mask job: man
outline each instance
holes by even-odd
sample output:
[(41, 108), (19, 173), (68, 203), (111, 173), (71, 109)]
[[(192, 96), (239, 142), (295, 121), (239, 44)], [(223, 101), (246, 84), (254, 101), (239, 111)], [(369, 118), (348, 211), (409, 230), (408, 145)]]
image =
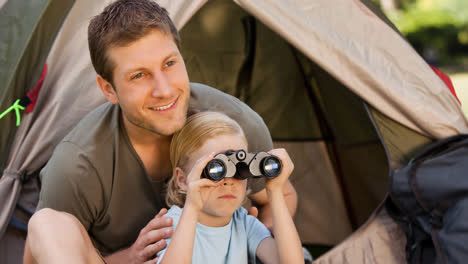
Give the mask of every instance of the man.
[[(272, 148), (271, 138), (261, 118), (244, 104), (234, 98), (202, 85), (190, 85), (183, 59), (179, 51), (180, 45), (179, 35), (166, 11), (151, 0), (120, 0), (113, 3), (91, 21), (88, 30), (89, 47), (93, 66), (98, 74), (97, 83), (109, 102), (99, 107), (84, 118), (64, 139), (57, 147), (48, 163), (41, 173), (42, 187), (38, 209), (51, 208), (57, 211), (42, 210), (30, 221), (30, 232), (26, 247), (25, 262), (30, 261), (31, 253), (37, 262), (49, 260), (45, 257), (60, 259), (59, 255), (49, 254), (40, 246), (48, 246), (59, 242), (58, 247), (75, 248), (73, 252), (88, 259), (96, 256), (95, 247), (104, 255), (107, 263), (142, 263), (154, 260), (154, 255), (166, 245), (164, 239), (172, 234), (171, 219), (164, 216), (164, 184), (172, 173), (169, 157), (169, 147), (172, 134), (183, 126), (189, 109), (223, 111), (241, 124), (247, 135), (250, 151), (268, 150)], [(259, 218), (268, 226), (272, 226), (268, 202), (262, 181), (252, 181), (248, 183), (252, 191), (251, 200), (260, 209)], [(290, 183), (284, 191), (291, 213), (295, 211), (297, 197)], [(55, 230), (56, 235), (66, 238), (47, 240), (47, 230)], [(65, 255), (66, 250), (54, 253)]]

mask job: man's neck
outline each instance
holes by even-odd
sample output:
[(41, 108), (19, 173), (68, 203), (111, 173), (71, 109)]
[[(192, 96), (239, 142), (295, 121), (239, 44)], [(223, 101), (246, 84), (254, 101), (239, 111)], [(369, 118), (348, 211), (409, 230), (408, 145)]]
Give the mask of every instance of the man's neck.
[(160, 135), (143, 128), (130, 124), (124, 117), (124, 126), (130, 141), (133, 147), (143, 163), (146, 171), (149, 177), (154, 180), (162, 180), (172, 175), (172, 169), (169, 156), (170, 145), (172, 136), (166, 136)]
[(149, 130), (138, 126), (133, 124), (124, 117), (123, 116), (123, 121), (126, 132), (133, 145), (151, 145), (163, 143), (168, 142), (170, 143), (172, 136), (167, 136), (158, 134)]

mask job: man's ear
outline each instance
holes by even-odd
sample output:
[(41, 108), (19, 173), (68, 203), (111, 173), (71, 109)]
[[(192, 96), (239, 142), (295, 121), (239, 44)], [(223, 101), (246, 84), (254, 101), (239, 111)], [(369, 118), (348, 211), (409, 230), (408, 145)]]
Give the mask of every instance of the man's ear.
[(188, 189), (187, 182), (187, 178), (184, 172), (181, 168), (177, 167), (176, 166), (175, 173), (175, 174), (177, 185), (181, 191), (186, 192)]
[(98, 75), (97, 76), (97, 81), (98, 85), (103, 93), (107, 99), (107, 100), (113, 104), (118, 104), (119, 102), (117, 95), (117, 94), (111, 83), (104, 79), (102, 76)]

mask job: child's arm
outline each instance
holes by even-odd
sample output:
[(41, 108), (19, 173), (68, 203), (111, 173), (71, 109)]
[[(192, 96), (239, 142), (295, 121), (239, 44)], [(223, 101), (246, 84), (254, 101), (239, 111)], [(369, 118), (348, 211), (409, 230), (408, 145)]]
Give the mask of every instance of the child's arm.
[(187, 192), (185, 204), (180, 218), (178, 224), (166, 251), (160, 263), (191, 263), (195, 236), (196, 226), (198, 219), (199, 213), (203, 206), (206, 198), (213, 188), (217, 186), (216, 182), (206, 179), (200, 179), (201, 174), (203, 169), (209, 161), (213, 158), (213, 154), (203, 157), (199, 160), (196, 163), (186, 179)]
[(273, 179), (266, 181), (266, 188), (268, 197), (271, 207), (273, 222), (273, 226), (275, 238), (268, 238), (263, 240), (259, 245), (256, 253), (262, 262), (267, 263), (304, 263), (304, 259), (302, 251), (302, 244), (287, 206), (283, 194), (283, 188), (294, 168), (293, 164), (287, 153), (284, 149), (275, 149), (269, 153), (275, 155), (281, 159), (283, 167), (280, 175)]
[(163, 258), (160, 263), (191, 263), (196, 226), (197, 221), (198, 217), (198, 213), (190, 207), (184, 208), (176, 229), (174, 234), (165, 253), (164, 252)]

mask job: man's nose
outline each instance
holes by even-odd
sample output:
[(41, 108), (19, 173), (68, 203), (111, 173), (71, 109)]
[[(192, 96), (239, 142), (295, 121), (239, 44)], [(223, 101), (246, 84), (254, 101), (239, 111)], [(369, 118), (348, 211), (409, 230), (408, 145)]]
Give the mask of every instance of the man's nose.
[(168, 77), (165, 73), (160, 71), (156, 71), (153, 76), (154, 76), (153, 80), (152, 95), (154, 97), (170, 97), (173, 91), (173, 87), (171, 85)]

